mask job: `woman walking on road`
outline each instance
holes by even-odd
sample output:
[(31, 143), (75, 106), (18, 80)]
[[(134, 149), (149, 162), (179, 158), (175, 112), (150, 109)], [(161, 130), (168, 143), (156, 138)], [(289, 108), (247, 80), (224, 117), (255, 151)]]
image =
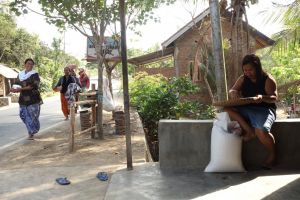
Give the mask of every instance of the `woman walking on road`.
[(65, 117), (65, 120), (68, 120), (69, 116), (69, 109), (68, 102), (65, 96), (66, 93), (68, 89), (68, 86), (72, 83), (76, 83), (76, 82), (75, 78), (71, 75), (71, 70), (68, 65), (64, 69), (64, 76), (60, 77), (59, 81), (58, 82), (53, 89), (55, 91), (60, 91), (61, 107), (63, 113)]
[(20, 117), (26, 126), (28, 133), (28, 139), (33, 140), (35, 134), (39, 132), (40, 126), (39, 118), (40, 112), (40, 106), (43, 102), (39, 91), (39, 87), (40, 81), (39, 74), (33, 69), (34, 63), (33, 59), (29, 58), (25, 60), (25, 69), (18, 74), (17, 80), (13, 86), (10, 91), (16, 93), (20, 93), (19, 100), (20, 111), (19, 113)]

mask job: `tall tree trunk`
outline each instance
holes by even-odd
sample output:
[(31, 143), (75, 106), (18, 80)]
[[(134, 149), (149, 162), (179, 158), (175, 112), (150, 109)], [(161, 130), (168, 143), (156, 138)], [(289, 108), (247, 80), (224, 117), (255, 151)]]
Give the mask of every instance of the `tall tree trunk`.
[[(101, 44), (95, 44), (95, 45), (97, 53), (98, 74), (98, 84), (97, 103), (98, 103), (97, 110), (97, 121), (98, 135), (99, 139), (103, 139), (103, 66), (103, 61), (104, 59), (101, 52), (102, 50)], [(101, 47), (96, 47), (99, 46)]]
[[(251, 51), (250, 47), (248, 21), (246, 13), (245, 4), (243, 0), (231, 0), (232, 13), (231, 20), (231, 48), (232, 66), (227, 70), (232, 72), (229, 77), (228, 80), (228, 87), (232, 87), (239, 76), (244, 72), (242, 72), (242, 68), (241, 66), (243, 57)], [(245, 22), (246, 26), (244, 26), (243, 19), (243, 15), (245, 18)]]
[(132, 162), (132, 157), (131, 140), (130, 123), (129, 102), (128, 78), (127, 54), (126, 35), (125, 14), (125, 2), (124, 0), (120, 0), (119, 3), (120, 3), (119, 8), (120, 12), (121, 32), (121, 48), (122, 64), (123, 84), (124, 103), (125, 119), (125, 125), (126, 141), (126, 145), (127, 165), (127, 169), (131, 170), (133, 169)]
[(242, 49), (241, 34), (244, 34), (241, 30), (241, 18), (242, 14), (239, 1), (236, 1), (232, 0), (233, 11), (232, 16), (232, 26), (231, 49), (232, 47), (231, 56), (233, 59), (233, 64), (231, 69), (232, 73), (229, 79), (229, 87), (232, 87), (235, 82), (235, 81), (239, 76), (241, 73), (241, 69), (240, 64), (241, 66)]
[(219, 6), (218, 0), (209, 0), (210, 14), (210, 15), (212, 30), (213, 53), (216, 80), (217, 92), (217, 100), (219, 101), (226, 100), (228, 99), (227, 88), (226, 74), (224, 58), (224, 54), (222, 44), (222, 35), (220, 19)]
[(119, 62), (120, 61), (115, 61), (110, 67), (110, 65), (108, 61), (104, 61), (105, 65), (106, 72), (109, 83), (109, 87), (112, 97), (113, 97), (112, 81), (112, 72), (116, 66)]
[(93, 40), (95, 47), (97, 59), (98, 69), (98, 83), (97, 102), (98, 103), (97, 110), (97, 126), (98, 132), (97, 132), (99, 140), (100, 139), (104, 139), (103, 134), (103, 67), (104, 59), (102, 51), (102, 46), (104, 39), (104, 30), (105, 30), (104, 26), (104, 22), (101, 22), (100, 25), (100, 33), (98, 36), (97, 32), (92, 25), (90, 25), (93, 35)]

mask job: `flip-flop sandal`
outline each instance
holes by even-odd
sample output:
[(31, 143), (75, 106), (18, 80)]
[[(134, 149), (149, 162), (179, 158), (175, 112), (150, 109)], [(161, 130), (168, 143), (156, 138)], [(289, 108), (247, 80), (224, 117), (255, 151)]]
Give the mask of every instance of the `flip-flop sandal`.
[(56, 181), (58, 184), (63, 185), (69, 185), (71, 182), (69, 180), (68, 181), (66, 177), (60, 177), (62, 178), (57, 178)]
[(105, 172), (99, 172), (96, 177), (100, 180), (103, 181), (107, 181), (108, 179), (108, 174)]

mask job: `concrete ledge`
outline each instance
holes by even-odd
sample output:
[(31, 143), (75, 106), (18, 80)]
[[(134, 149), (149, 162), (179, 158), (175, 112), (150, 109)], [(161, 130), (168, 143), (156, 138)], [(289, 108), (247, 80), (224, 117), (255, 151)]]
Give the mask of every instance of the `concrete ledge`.
[[(159, 132), (159, 160), (161, 169), (197, 169), (204, 170), (210, 159), (210, 151), (212, 120), (160, 120), (158, 134)], [(276, 166), (284, 168), (288, 168), (295, 169), (300, 168), (300, 119), (288, 119), (284, 120), (277, 120), (272, 127), (272, 132), (275, 138), (277, 155)], [(257, 138), (251, 141), (243, 144), (243, 163), (248, 168), (260, 166), (267, 154), (267, 152)]]
[(18, 103), (19, 97), (19, 93), (11, 93), (7, 96), (11, 98), (11, 103)]
[(11, 98), (9, 97), (0, 97), (0, 107), (7, 106), (11, 104)]
[[(277, 155), (276, 166), (284, 168), (300, 169), (300, 119), (287, 119), (283, 120), (277, 120), (272, 127), (271, 131), (274, 136), (276, 144), (275, 146)], [(267, 155), (267, 152), (259, 141), (260, 140), (256, 139), (249, 142), (243, 144), (243, 161), (245, 165), (250, 167), (259, 165), (263, 162)]]
[(167, 168), (180, 169), (193, 169), (197, 168), (204, 169), (208, 163), (210, 158), (210, 134), (212, 126), (212, 120), (160, 120), (158, 133), (159, 135), (159, 160), (161, 169)]

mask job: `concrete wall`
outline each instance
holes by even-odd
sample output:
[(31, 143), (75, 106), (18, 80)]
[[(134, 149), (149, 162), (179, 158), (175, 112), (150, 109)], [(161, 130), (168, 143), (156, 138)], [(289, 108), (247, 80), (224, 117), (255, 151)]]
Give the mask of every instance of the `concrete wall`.
[(9, 97), (0, 97), (0, 107), (7, 106), (11, 104), (11, 98)]
[[(197, 169), (204, 170), (210, 159), (210, 151), (212, 120), (161, 120), (159, 123), (159, 160), (161, 169)], [(272, 128), (272, 132), (276, 141), (276, 148), (277, 154), (276, 167), (283, 168), (296, 169), (300, 169), (300, 119), (287, 119), (285, 120), (279, 120), (275, 122)], [(267, 152), (257, 138), (251, 141), (243, 144), (243, 163), (248, 169), (254, 167), (259, 167), (265, 158)]]

